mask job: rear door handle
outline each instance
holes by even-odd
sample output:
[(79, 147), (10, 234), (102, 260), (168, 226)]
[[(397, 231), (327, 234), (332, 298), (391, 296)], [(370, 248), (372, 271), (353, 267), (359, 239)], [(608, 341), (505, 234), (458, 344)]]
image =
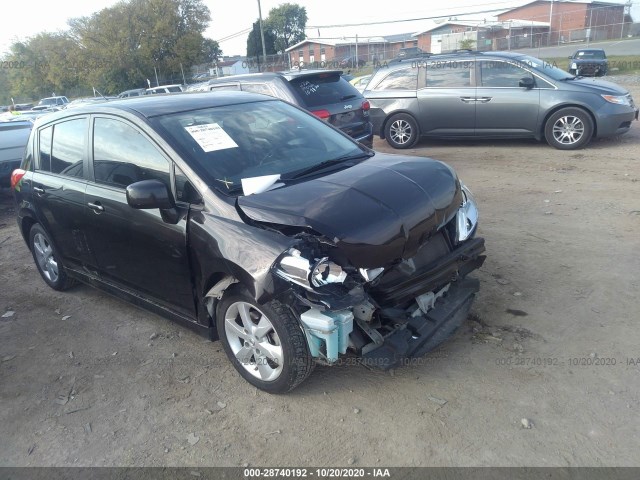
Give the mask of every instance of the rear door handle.
[(481, 103), (486, 103), (492, 100), (492, 97), (479, 97), (481, 98), (477, 98), (476, 100)]
[(473, 97), (460, 97), (460, 100), (465, 103), (471, 103), (477, 100)]
[(45, 192), (44, 188), (34, 186), (33, 189), (34, 192), (40, 195), (44, 194)]
[(92, 203), (93, 202), (89, 202), (88, 205), (95, 213), (99, 213), (104, 211), (105, 210), (103, 206), (98, 202)]

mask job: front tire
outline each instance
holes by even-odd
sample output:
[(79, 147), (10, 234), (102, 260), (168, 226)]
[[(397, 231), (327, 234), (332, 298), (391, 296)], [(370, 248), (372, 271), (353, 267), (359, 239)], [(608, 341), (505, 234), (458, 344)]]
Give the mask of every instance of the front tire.
[(419, 133), (417, 123), (413, 117), (407, 114), (400, 113), (393, 116), (388, 120), (385, 126), (385, 137), (390, 146), (397, 149), (404, 149), (411, 148), (417, 141), (419, 137)]
[(64, 291), (78, 283), (73, 279), (69, 278), (60, 260), (60, 258), (47, 233), (40, 225), (36, 223), (32, 227), (29, 233), (29, 246), (39, 272), (44, 281), (52, 288), (59, 291)]
[(566, 150), (570, 150), (582, 148), (588, 144), (592, 137), (593, 133), (593, 122), (589, 114), (584, 110), (577, 108), (564, 108), (559, 110), (550, 116), (545, 125), (545, 137), (549, 145), (557, 149)]
[(258, 305), (252, 297), (243, 292), (229, 292), (218, 305), (216, 313), (216, 327), (225, 352), (233, 365), (243, 378), (256, 387), (269, 393), (285, 393), (291, 391), (308, 377), (315, 365), (309, 351), (306, 338), (293, 312), (280, 302), (273, 300), (263, 305)]

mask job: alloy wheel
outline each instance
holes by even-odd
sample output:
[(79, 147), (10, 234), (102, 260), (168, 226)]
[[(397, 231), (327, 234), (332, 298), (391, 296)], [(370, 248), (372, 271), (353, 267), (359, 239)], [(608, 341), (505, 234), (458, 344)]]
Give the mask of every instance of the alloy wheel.
[(390, 127), (390, 135), (392, 140), (396, 143), (400, 145), (404, 145), (411, 139), (412, 135), (412, 128), (408, 121), (402, 119), (398, 119), (393, 122)]
[(585, 126), (581, 119), (576, 116), (568, 115), (559, 118), (553, 125), (553, 135), (555, 140), (559, 143), (565, 145), (572, 145), (580, 141), (584, 134), (585, 130)]
[(246, 302), (235, 302), (229, 306), (224, 315), (224, 328), (229, 345), (236, 358), (246, 371), (255, 377), (263, 381), (275, 381), (282, 373), (284, 352), (277, 332), (268, 317), (255, 306)]
[(36, 259), (44, 276), (51, 282), (54, 283), (58, 280), (59, 276), (58, 264), (53, 254), (53, 250), (47, 238), (39, 232), (34, 236), (33, 245)]

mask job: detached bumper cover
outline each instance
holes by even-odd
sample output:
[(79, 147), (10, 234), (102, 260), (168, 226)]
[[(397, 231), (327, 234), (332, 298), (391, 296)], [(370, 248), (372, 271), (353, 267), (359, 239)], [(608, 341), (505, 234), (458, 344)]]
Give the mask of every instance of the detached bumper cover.
[(363, 362), (384, 369), (388, 369), (400, 365), (405, 358), (421, 356), (434, 348), (447, 338), (463, 323), (467, 316), (479, 287), (479, 280), (469, 278), (452, 284), (446, 296), (438, 300), (434, 308), (425, 315), (411, 318), (405, 329), (398, 330), (388, 337), (380, 347), (370, 351), (362, 356)]

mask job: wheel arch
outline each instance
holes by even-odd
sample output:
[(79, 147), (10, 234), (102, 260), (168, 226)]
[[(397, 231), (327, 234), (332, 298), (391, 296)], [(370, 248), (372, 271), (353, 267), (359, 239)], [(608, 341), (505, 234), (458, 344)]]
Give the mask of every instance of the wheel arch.
[(546, 125), (550, 117), (557, 112), (562, 109), (567, 108), (574, 108), (582, 110), (586, 112), (590, 116), (593, 126), (593, 131), (591, 136), (591, 140), (597, 137), (597, 124), (596, 119), (594, 114), (587, 106), (580, 104), (562, 104), (554, 107), (545, 113), (545, 115), (538, 129), (536, 139), (541, 140), (545, 138), (545, 131)]

